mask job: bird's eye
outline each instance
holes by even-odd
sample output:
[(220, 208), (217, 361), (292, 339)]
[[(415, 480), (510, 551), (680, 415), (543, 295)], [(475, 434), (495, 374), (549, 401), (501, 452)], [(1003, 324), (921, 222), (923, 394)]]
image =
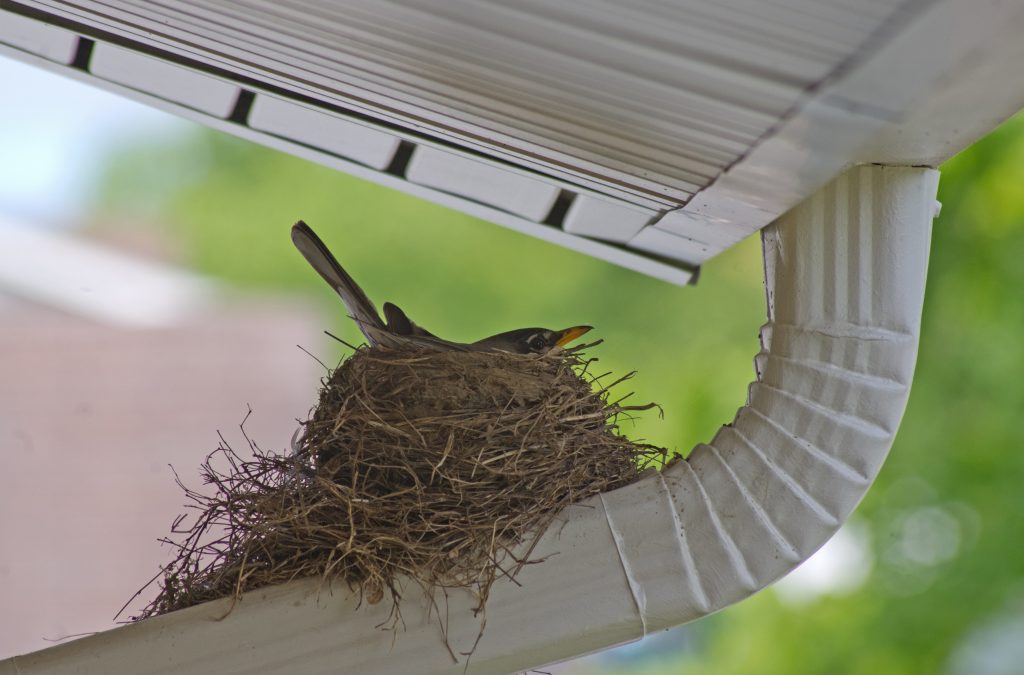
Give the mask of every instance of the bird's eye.
[(528, 345), (532, 350), (539, 351), (543, 349), (547, 346), (547, 342), (544, 337), (540, 334), (535, 334), (530, 336), (527, 342)]

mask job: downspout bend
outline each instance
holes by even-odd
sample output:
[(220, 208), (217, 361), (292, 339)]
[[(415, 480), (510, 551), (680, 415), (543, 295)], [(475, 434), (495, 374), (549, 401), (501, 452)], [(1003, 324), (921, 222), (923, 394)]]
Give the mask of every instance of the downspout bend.
[[(687, 622), (741, 600), (780, 578), (808, 558), (839, 529), (872, 484), (892, 444), (906, 405), (915, 365), (938, 172), (929, 168), (874, 166), (853, 167), (762, 232), (769, 320), (761, 329), (762, 348), (755, 360), (757, 380), (749, 386), (747, 403), (710, 443), (697, 446), (689, 457), (658, 476), (602, 497), (608, 520), (639, 606), (644, 632)], [(644, 558), (650, 537), (670, 537), (679, 543), (679, 556), (661, 549), (656, 566)], [(676, 581), (640, 569), (675, 567)], [(661, 519), (660, 535), (648, 529), (652, 519)]]

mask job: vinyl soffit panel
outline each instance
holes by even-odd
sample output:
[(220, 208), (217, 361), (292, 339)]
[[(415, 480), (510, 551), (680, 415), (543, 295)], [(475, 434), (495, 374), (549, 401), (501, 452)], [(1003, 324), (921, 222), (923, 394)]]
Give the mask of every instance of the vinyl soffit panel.
[[(537, 222), (550, 212), (553, 198), (563, 193), (571, 204), (574, 192), (559, 192), (563, 184), (541, 182), (515, 167), (487, 167), (486, 173), (503, 181), (492, 185), (454, 182), (436, 178), (423, 181), (436, 187), (411, 183), (392, 163), (407, 161), (417, 151), (440, 154), (433, 146), (405, 144), (410, 148), (400, 158), (402, 139), (361, 120), (348, 120), (332, 111), (266, 94), (254, 94), (240, 90), (233, 82), (171, 62), (154, 60), (153, 56), (87, 40), (78, 48), (73, 67), (63, 68), (40, 55), (10, 46), (0, 39), (0, 52), (223, 131), (441, 204), (564, 247), (681, 286), (695, 281), (695, 270), (685, 263), (658, 256), (653, 258), (597, 237), (577, 236), (561, 229), (558, 222)], [(519, 204), (507, 202), (501, 186), (523, 189), (532, 204), (526, 211)], [(465, 158), (453, 153), (447, 160), (457, 169), (468, 164), (478, 168), (485, 158)], [(48, 29), (47, 25), (0, 10), (0, 28), (8, 27), (7, 17)], [(95, 53), (104, 54), (98, 69), (92, 67)], [(196, 90), (179, 87), (182, 82), (197, 84)], [(167, 73), (150, 73), (152, 66)], [(249, 112), (239, 119), (239, 109)], [(69, 33), (76, 44), (79, 36)], [(229, 120), (224, 112), (232, 108)]]
[[(802, 0), (768, 11), (738, 1), (714, 6), (691, 2), (677, 10), (652, 6), (624, 10), (605, 2), (576, 3), (555, 9), (542, 4), (458, 3), (459, 13), (437, 2), (408, 2), (385, 6), (363, 2), (350, 3), (342, 22), (330, 4), (305, 1), (286, 3), (248, 2), (241, 13), (214, 3), (27, 2), (130, 47), (188, 67), (225, 76), (226, 82), (301, 97), (291, 115), (267, 115), (277, 101), (258, 94), (248, 117), (252, 128), (381, 169), (399, 136), (454, 152), (454, 165), (466, 164), (458, 158), (493, 162), (492, 176), (507, 176), (507, 183), (451, 185), (460, 172), (438, 172), (439, 180), (424, 180), (417, 166), (433, 152), (428, 146), (413, 154), (409, 179), (540, 222), (548, 197), (523, 211), (499, 197), (529, 183), (531, 174), (580, 198), (580, 204), (562, 215), (568, 237), (561, 242), (583, 251), (583, 236), (636, 251), (632, 254), (599, 247), (600, 257), (665, 278), (691, 278), (666, 271), (665, 263), (694, 267), (727, 247), (704, 241), (697, 251), (650, 244), (666, 240), (662, 233), (637, 232), (634, 214), (650, 212), (649, 224), (681, 204), (749, 149), (803, 92), (867, 37), (898, 3), (891, 0), (866, 11), (857, 5), (820, 7), (812, 0)], [(388, 118), (395, 110), (356, 96), (348, 85), (371, 82), (377, 92), (386, 91), (414, 108), (433, 85), (462, 131), (482, 122), (474, 102), (487, 100), (489, 120), (523, 122), (498, 144), (495, 128), (487, 129), (487, 147), (418, 118)], [(330, 106), (332, 87), (348, 86), (344, 110), (327, 110), (319, 122), (341, 127), (384, 148), (372, 157), (332, 135), (316, 140), (302, 114), (316, 115), (315, 104)], [(654, 192), (610, 176), (586, 157), (586, 146), (601, 150), (605, 168), (620, 160), (636, 175), (661, 181)], [(673, 198), (657, 192), (670, 183), (641, 163), (662, 157), (676, 169), (691, 171), (694, 180)], [(571, 147), (568, 132), (587, 135), (568, 157), (529, 152), (530, 127), (540, 124), (550, 147)], [(195, 109), (197, 102), (152, 89), (145, 77), (123, 83)], [(612, 207), (581, 220), (586, 205), (605, 201)], [(636, 155), (618, 155), (624, 129)], [(572, 112), (567, 126), (557, 126), (559, 105)], [(533, 86), (543, 89), (538, 108), (528, 108)], [(633, 258), (649, 254), (664, 262), (637, 265)], [(206, 112), (224, 118), (224, 103)], [(452, 35), (461, 52), (453, 56), (448, 48)], [(625, 219), (613, 225), (601, 223), (618, 213)], [(262, 59), (278, 70), (254, 68)], [(594, 114), (605, 126), (587, 127)], [(372, 130), (374, 119), (383, 126), (384, 134)], [(465, 68), (483, 69), (476, 79)], [(101, 58), (114, 48), (100, 47)]]
[[(107, 41), (234, 84), (255, 100), (247, 120), (234, 109), (231, 123), (194, 116), (187, 101), (151, 100), (108, 83), (96, 83), (250, 139), (441, 202), (521, 231), (676, 283), (691, 278), (693, 268), (771, 222), (845, 167), (862, 161), (935, 165), (1023, 106), (1017, 91), (1024, 91), (1017, 36), (1024, 27), (1024, 7), (991, 0), (913, 0), (873, 3), (794, 0), (769, 5), (753, 1), (687, 2), (670, 9), (654, 6), (623, 9), (594, 0), (557, 6), (523, 1), (497, 8), (510, 25), (529, 25), (539, 17), (564, 28), (566, 45), (537, 45), (530, 35), (520, 37), (532, 50), (565, 66), (577, 54), (568, 52), (580, 34), (607, 38), (609, 21), (623, 33), (607, 47), (629, 67), (633, 47), (640, 59), (685, 58), (707, 61), (689, 71), (685, 83), (669, 83), (696, 101), (714, 90), (693, 91), (702, 82), (730, 83), (718, 96), (743, 98), (748, 93), (725, 74), (732, 67), (770, 83), (791, 83), (827, 72), (786, 115), (774, 115), (769, 131), (754, 141), (738, 135), (726, 144), (739, 160), (729, 164), (706, 143), (700, 147), (702, 162), (725, 165), (708, 183), (681, 201), (615, 179), (580, 153), (570, 156), (527, 152), (531, 136), (523, 130), (509, 142), (492, 128), (483, 137), (471, 134), (479, 121), (468, 103), (456, 130), (414, 115), (421, 100), (410, 94), (405, 111), (377, 103), (347, 81), (344, 69), (376, 61), (330, 61), (323, 44), (295, 39), (266, 22), (269, 15), (283, 25), (317, 18), (319, 31), (341, 30), (330, 19), (332, 5), (304, 0), (286, 3), (246, 2), (246, 16), (219, 15), (230, 10), (213, 3), (66, 2), (0, 0), (0, 8), (20, 12)], [(418, 185), (396, 179), (395, 166), (384, 166), (387, 153), (401, 140), (495, 167), (494, 176), (539, 179), (562, 190), (547, 218), (535, 206), (526, 217), (492, 201), (503, 186)], [(371, 37), (396, 39), (415, 12), (432, 12), (433, 2), (393, 2), (395, 14), (355, 1), (350, 31), (376, 26)], [(701, 34), (743, 40), (761, 57), (778, 41), (794, 58), (758, 61), (742, 50), (719, 50), (698, 37), (680, 47), (663, 26), (681, 30), (693, 24)], [(379, 156), (362, 156), (344, 139), (312, 139), (300, 118), (306, 112), (380, 144)], [(708, 133), (707, 123), (720, 130), (740, 118), (696, 116), (670, 128), (686, 143), (727, 137)], [(483, 0), (462, 6), (466, 15), (455, 17), (488, 39), (499, 40), (506, 25), (484, 26), (494, 7)], [(599, 112), (604, 90), (615, 90), (616, 77), (606, 77), (591, 89), (596, 108), (573, 98), (572, 81), (563, 87), (578, 119)], [(265, 93), (296, 107), (283, 126), (261, 129)], [(580, 218), (590, 204), (607, 201), (619, 214), (654, 213), (637, 233), (631, 216), (608, 228), (608, 213)], [(385, 89), (401, 64), (389, 63), (389, 69), (360, 74)], [(565, 28), (566, 14), (583, 8), (607, 10)], [(17, 35), (0, 48), (27, 60), (24, 35)], [(657, 92), (666, 82), (641, 78), (626, 84)], [(665, 122), (661, 109), (649, 109), (646, 130)], [(628, 96), (614, 112), (623, 120), (630, 114)], [(276, 35), (263, 55), (251, 50)], [(411, 153), (408, 149), (391, 156), (400, 165)], [(631, 166), (633, 173), (658, 178), (641, 166)], [(397, 84), (405, 86), (424, 73), (416, 71)], [(386, 58), (368, 47), (363, 57)], [(41, 41), (26, 49), (37, 53), (45, 47)], [(992, 101), (991, 109), (976, 105), (979, 100)], [(363, 165), (384, 172), (366, 175)], [(199, 23), (215, 35), (200, 34)], [(451, 107), (465, 102), (446, 98)]]
[(198, 0), (171, 3), (136, 0), (86, 1), (75, 3), (30, 1), (25, 3), (146, 44), (332, 103), (355, 107), (370, 116), (502, 156), (514, 156), (546, 170), (574, 172), (616, 189), (677, 207), (737, 160), (812, 88), (848, 58), (904, 3), (888, 0), (866, 7), (854, 0), (823, 5), (815, 0), (792, 0), (768, 8), (743, 0), (716, 3), (686, 1), (671, 9), (647, 2), (623, 7), (611, 2), (569, 2), (565, 3), (414, 0), (386, 3), (357, 0), (343, 4), (301, 0), (286, 2), (247, 0), (226, 5)]

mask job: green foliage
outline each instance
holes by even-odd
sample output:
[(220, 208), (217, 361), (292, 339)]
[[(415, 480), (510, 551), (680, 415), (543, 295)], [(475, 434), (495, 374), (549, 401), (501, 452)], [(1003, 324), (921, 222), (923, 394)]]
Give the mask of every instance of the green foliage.
[[(179, 143), (123, 153), (112, 163), (101, 202), (105, 211), (153, 213), (183, 238), (196, 268), (252, 290), (288, 289), (324, 304), (324, 327), (355, 340), (356, 332), (330, 291), (290, 247), (287, 227), (300, 217), (315, 227), (376, 301), (394, 300), (419, 322), (442, 335), (465, 340), (521, 325), (593, 324), (606, 343), (594, 351), (607, 371), (637, 370), (636, 399), (664, 404), (665, 420), (648, 415), (629, 434), (684, 451), (709, 437), (743, 403), (764, 311), (756, 237), (707, 264), (698, 287), (677, 288), (286, 155), (208, 132)], [(687, 654), (664, 655), (608, 670), (643, 673), (868, 673), (878, 675), (945, 671), (955, 648), (978, 626), (1007, 611), (1024, 596), (1024, 503), (1019, 494), (1024, 475), (1024, 304), (1020, 299), (1024, 276), (1024, 119), (1016, 119), (945, 166), (940, 195), (945, 210), (936, 224), (918, 370), (905, 421), (887, 465), (857, 514), (871, 532), (875, 565), (864, 586), (849, 595), (826, 596), (796, 607), (769, 591), (688, 629), (697, 646)], [(939, 520), (947, 537), (929, 560), (908, 549), (906, 541), (930, 518)]]

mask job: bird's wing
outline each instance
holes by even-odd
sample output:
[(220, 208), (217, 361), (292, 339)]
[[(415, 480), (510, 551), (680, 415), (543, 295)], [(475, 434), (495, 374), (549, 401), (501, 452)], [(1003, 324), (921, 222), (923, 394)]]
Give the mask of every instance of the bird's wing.
[(427, 337), (437, 337), (411, 320), (402, 309), (389, 302), (385, 302), (383, 309), (385, 319), (388, 330), (394, 333), (402, 335), (409, 335)]
[(404, 311), (392, 303), (386, 301), (383, 307), (383, 311), (386, 324), (388, 330), (394, 333), (404, 335), (411, 335), (413, 332), (413, 324)]
[(386, 346), (420, 348), (418, 349), (433, 349), (451, 351), (470, 351), (474, 350), (473, 346), (450, 341), (436, 336), (409, 319), (403, 310), (389, 302), (385, 302), (383, 308), (388, 334), (383, 342)]
[(529, 333), (542, 331), (545, 329), (535, 328), (528, 328), (503, 332), (475, 341), (469, 345), (470, 349), (474, 351), (500, 351), (516, 353), (524, 353), (523, 348), (525, 342), (519, 339), (525, 337)]
[(354, 280), (342, 267), (324, 244), (308, 225), (301, 220), (293, 226), (291, 235), (294, 245), (309, 263), (332, 288), (338, 293), (346, 307), (350, 316), (355, 320), (371, 345), (380, 343), (381, 332), (387, 330), (374, 305)]

